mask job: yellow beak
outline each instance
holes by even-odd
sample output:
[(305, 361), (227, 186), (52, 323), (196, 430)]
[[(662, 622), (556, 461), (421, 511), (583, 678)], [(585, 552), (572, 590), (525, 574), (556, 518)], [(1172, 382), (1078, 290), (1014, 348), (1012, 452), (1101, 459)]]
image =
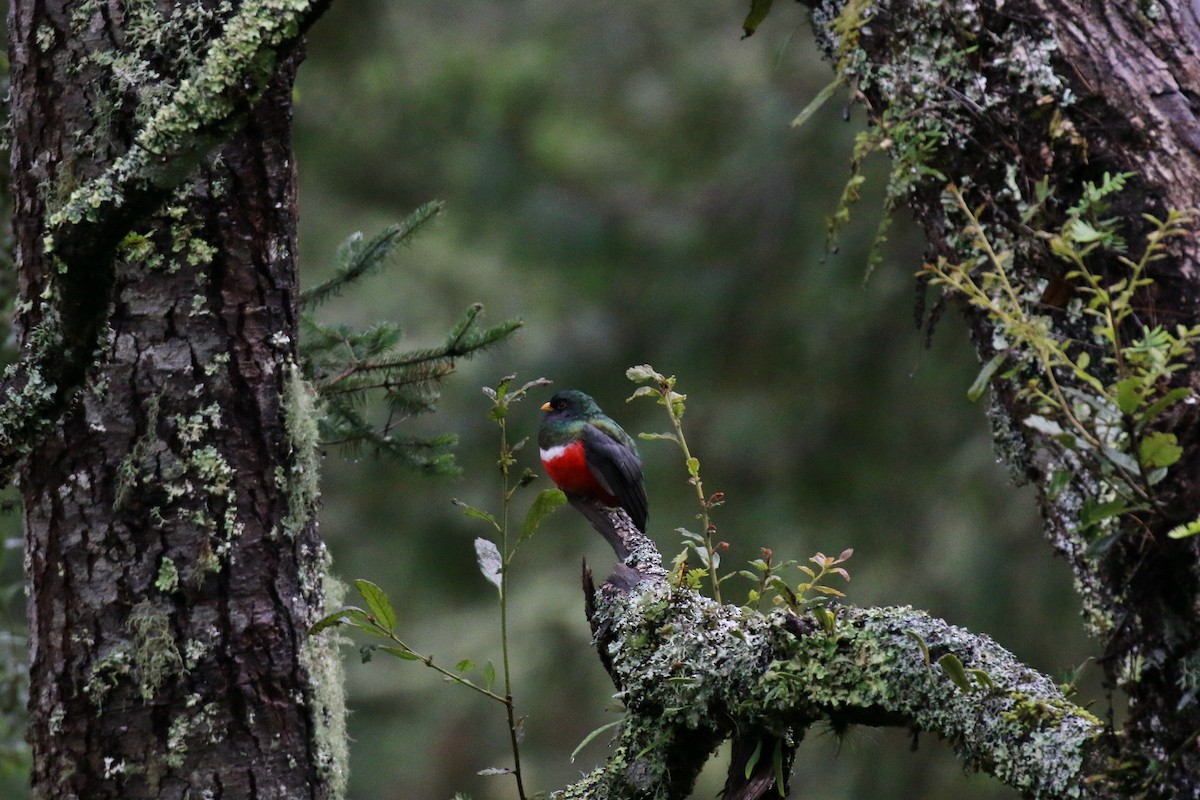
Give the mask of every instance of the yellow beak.
[(549, 402), (544, 402), (546, 403), (543, 403), (541, 407), (540, 407), (542, 411), (548, 411), (552, 410)]

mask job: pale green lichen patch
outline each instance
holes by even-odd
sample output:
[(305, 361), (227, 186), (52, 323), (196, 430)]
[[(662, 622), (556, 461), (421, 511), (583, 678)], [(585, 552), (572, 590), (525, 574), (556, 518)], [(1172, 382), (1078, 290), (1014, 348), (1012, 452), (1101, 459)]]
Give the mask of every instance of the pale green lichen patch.
[(183, 657), (175, 640), (168, 615), (149, 600), (144, 600), (133, 608), (127, 621), (127, 626), (133, 636), (128, 655), (130, 660), (131, 675), (138, 685), (140, 695), (144, 701), (150, 701), (158, 690), (168, 679), (182, 675), (185, 671)]
[(132, 491), (136, 489), (145, 476), (152, 474), (153, 464), (151, 460), (155, 453), (165, 449), (165, 445), (159, 437), (157, 431), (159, 418), (160, 400), (159, 395), (153, 395), (145, 402), (146, 418), (145, 429), (141, 435), (136, 438), (128, 453), (117, 468), (113, 508), (119, 510), (124, 506)]
[[(94, 65), (110, 70), (113, 98), (135, 91), (141, 101), (138, 113), (145, 118), (133, 145), (101, 176), (74, 190), (63, 204), (52, 211), (47, 222), (52, 229), (86, 220), (95, 221), (100, 208), (123, 205), (129, 189), (170, 188), (178, 183), (241, 112), (245, 112), (273, 74), (279, 47), (292, 39), (319, 3), (314, 0), (266, 0), (233, 7), (231, 3), (207, 4), (174, 4), (164, 16), (152, 2), (133, 2), (126, 10), (127, 34), (134, 44), (119, 51), (95, 50), (91, 55)], [(72, 19), (77, 28), (85, 29), (100, 7), (91, 2), (76, 9)], [(222, 35), (213, 40), (188, 34), (198, 31), (206, 34), (223, 21)], [(165, 49), (169, 57), (166, 64), (152, 63), (148, 55)], [(104, 116), (104, 108), (96, 108), (97, 115)]]
[(102, 657), (97, 659), (91, 666), (83, 689), (84, 693), (98, 710), (103, 710), (107, 696), (117, 686), (120, 678), (130, 675), (132, 662), (128, 645), (123, 643), (114, 647)]
[[(346, 723), (345, 684), (338, 637), (331, 635), (304, 636), (300, 651), (300, 662), (308, 677), (313, 723), (313, 737), (317, 767), (326, 778), (330, 787), (332, 800), (339, 800), (345, 796), (349, 772), (349, 756)], [(323, 554), (320, 558), (308, 559), (309, 566), (303, 568), (323, 576), (324, 609), (335, 609), (342, 606), (345, 594), (345, 585), (328, 574), (329, 558)], [(324, 616), (326, 610), (316, 609), (312, 623)]]
[[(207, 531), (207, 537), (200, 551), (196, 553), (187, 577), (195, 585), (199, 585), (205, 575), (218, 571), (244, 526), (238, 519), (236, 472), (216, 443), (224, 426), (220, 404), (210, 403), (199, 407), (190, 413), (175, 413), (162, 420), (161, 397), (153, 396), (146, 402), (146, 423), (143, 431), (133, 443), (117, 471), (114, 508), (121, 509), (129, 505), (135, 490), (149, 490), (139, 494), (148, 505), (146, 512), (152, 525), (162, 528), (181, 521)], [(187, 561), (176, 564), (172, 558), (164, 558), (155, 585), (169, 593), (178, 585), (181, 569), (187, 569)]]
[(200, 706), (201, 696), (193, 695), (188, 699), (184, 709), (172, 721), (168, 729), (164, 761), (170, 768), (178, 768), (184, 765), (190, 742), (198, 739), (208, 742), (220, 742), (225, 736), (224, 729), (218, 722), (224, 709), (220, 703), (212, 702)]
[(157, 589), (165, 593), (172, 593), (178, 586), (179, 578), (179, 574), (174, 562), (170, 557), (163, 557), (160, 563), (160, 567), (154, 584)]
[(316, 509), (319, 498), (320, 468), (320, 435), (319, 431), (320, 407), (316, 390), (304, 380), (299, 368), (292, 361), (284, 365), (284, 383), (282, 395), (282, 408), (289, 447), (290, 465), (276, 473), (277, 484), (287, 493), (288, 513), (283, 522), (283, 531), (293, 536), (302, 529)]

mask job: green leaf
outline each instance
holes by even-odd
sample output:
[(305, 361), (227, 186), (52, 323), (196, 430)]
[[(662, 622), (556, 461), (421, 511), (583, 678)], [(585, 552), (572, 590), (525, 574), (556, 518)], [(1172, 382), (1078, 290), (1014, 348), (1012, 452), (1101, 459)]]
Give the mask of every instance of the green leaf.
[(401, 647), (393, 646), (372, 646), (372, 649), (376, 649), (399, 658), (403, 660), (418, 661), (422, 660), (421, 656), (416, 654), (411, 651)]
[(485, 578), (499, 589), (502, 587), (502, 579), (503, 561), (497, 548), (493, 541), (480, 537), (475, 539), (474, 543), (478, 564), (481, 572)]
[(966, 673), (982, 688), (989, 690), (995, 688), (995, 682), (987, 671), (979, 668), (966, 669)]
[(1168, 532), (1168, 537), (1174, 539), (1181, 539), (1200, 534), (1200, 517), (1190, 522), (1177, 526)]
[(1073, 474), (1067, 470), (1055, 470), (1046, 489), (1047, 498), (1055, 499), (1067, 485)]
[(518, 543), (518, 547), (533, 536), (542, 521), (550, 514), (567, 503), (566, 495), (558, 489), (547, 489), (538, 494), (526, 515)]
[(762, 749), (763, 741), (760, 737), (755, 748), (751, 755), (746, 761), (744, 776), (748, 781), (754, 769), (760, 759)]
[(911, 629), (905, 629), (904, 633), (913, 639), (917, 644), (922, 654), (927, 669), (931, 667), (930, 653), (926, 643), (919, 633)]
[(1026, 426), (1038, 432), (1048, 436), (1054, 437), (1062, 435), (1064, 432), (1060, 424), (1041, 415), (1031, 415), (1022, 421)]
[(1116, 402), (1119, 409), (1125, 416), (1133, 416), (1142, 402), (1141, 394), (1139, 390), (1142, 384), (1141, 378), (1136, 377), (1130, 377), (1118, 381), (1114, 386)]
[(790, 127), (795, 128), (802, 127), (835, 93), (845, 80), (844, 75), (840, 75), (828, 84), (810, 101), (790, 123)]
[(1150, 486), (1154, 486), (1161, 482), (1166, 476), (1169, 470), (1165, 467), (1154, 469), (1148, 471), (1146, 477), (1146, 483)]
[(1138, 423), (1144, 425), (1182, 400), (1192, 395), (1192, 390), (1188, 387), (1179, 387), (1169, 391), (1157, 400), (1149, 405), (1139, 416)]
[(493, 767), (491, 768), (487, 768), (477, 771), (476, 775), (483, 776), (489, 776), (508, 775), (513, 773), (512, 769), (504, 767)]
[(750, 10), (744, 20), (742, 25), (744, 33), (742, 38), (746, 38), (753, 35), (761, 23), (769, 13), (773, 4), (773, 0), (752, 0)]
[(999, 352), (986, 362), (969, 388), (967, 394), (969, 401), (976, 402), (983, 394), (999, 368), (1004, 364), (1008, 357), (1006, 352)]
[(1097, 504), (1092, 498), (1086, 498), (1081, 509), (1079, 522), (1082, 527), (1091, 527), (1102, 521), (1125, 513), (1128, 509), (1128, 505), (1123, 499), (1116, 499)]
[(1158, 431), (1149, 434), (1142, 439), (1139, 449), (1139, 460), (1142, 466), (1150, 469), (1170, 467), (1179, 461), (1183, 453), (1183, 449), (1177, 444), (1176, 434)]
[(946, 675), (964, 692), (971, 690), (971, 683), (960, 659), (952, 653), (947, 653), (938, 659), (938, 664)]
[(693, 457), (687, 459), (686, 465), (689, 475), (694, 478), (699, 476), (700, 469), (700, 463), (698, 459)]
[(502, 529), (494, 515), (474, 507), (458, 499), (454, 499), (452, 502), (461, 508), (464, 514), (469, 517), (482, 520), (491, 524), (498, 532)]
[(1084, 552), (1085, 557), (1089, 559), (1096, 559), (1100, 557), (1110, 549), (1121, 537), (1121, 530), (1116, 530), (1091, 542)]
[(647, 364), (634, 366), (627, 369), (626, 376), (631, 382), (640, 383), (652, 382), (659, 383), (664, 382), (664, 376), (656, 371), (653, 367)]
[(772, 764), (776, 793), (781, 797), (785, 797), (785, 777), (783, 773), (783, 744), (782, 740), (776, 739)]
[(366, 613), (355, 607), (347, 607), (341, 609), (322, 618), (312, 625), (308, 631), (308, 635), (313, 635), (326, 629), (343, 623), (352, 624), (351, 617), (357, 612), (361, 617), (361, 622), (366, 622)]
[(473, 670), (475, 666), (474, 662), (468, 659), (461, 659), (456, 665), (456, 672), (463, 673)]
[(648, 433), (642, 432), (638, 434), (639, 438), (646, 440), (663, 440), (678, 443), (678, 439), (674, 433)]
[(370, 581), (362, 579), (353, 581), (353, 585), (364, 599), (368, 608), (380, 626), (390, 632), (395, 630), (397, 619), (389, 599), (382, 589)]
[(1104, 234), (1083, 220), (1077, 219), (1069, 220), (1063, 231), (1069, 238), (1075, 242), (1084, 244), (1094, 242), (1104, 238)]
[(495, 684), (496, 678), (496, 671), (493, 662), (489, 660), (484, 666), (482, 671), (482, 675), (485, 687), (490, 691)]
[(605, 731), (610, 729), (623, 723), (625, 719), (619, 719), (613, 722), (608, 723), (589, 732), (570, 754), (570, 761), (573, 763), (577, 755), (591, 742), (599, 735)]
[(681, 393), (669, 392), (666, 400), (669, 405), (671, 412), (676, 419), (681, 419), (685, 412), (686, 407), (685, 403), (687, 395)]

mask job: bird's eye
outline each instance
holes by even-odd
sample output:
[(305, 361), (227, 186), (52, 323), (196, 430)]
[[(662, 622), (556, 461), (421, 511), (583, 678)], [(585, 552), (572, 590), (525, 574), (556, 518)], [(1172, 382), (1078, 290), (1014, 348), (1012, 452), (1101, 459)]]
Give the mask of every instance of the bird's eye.
[(554, 408), (560, 410), (565, 407), (565, 401), (561, 400), (557, 400), (553, 405)]

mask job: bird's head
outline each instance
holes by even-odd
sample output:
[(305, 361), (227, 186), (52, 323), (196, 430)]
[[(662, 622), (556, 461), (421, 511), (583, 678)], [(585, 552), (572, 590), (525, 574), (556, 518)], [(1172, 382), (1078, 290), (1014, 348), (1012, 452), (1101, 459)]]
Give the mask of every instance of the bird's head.
[(564, 390), (557, 393), (541, 406), (541, 410), (547, 412), (547, 421), (557, 420), (570, 421), (580, 419), (585, 420), (602, 415), (602, 411), (590, 396), (578, 390)]

